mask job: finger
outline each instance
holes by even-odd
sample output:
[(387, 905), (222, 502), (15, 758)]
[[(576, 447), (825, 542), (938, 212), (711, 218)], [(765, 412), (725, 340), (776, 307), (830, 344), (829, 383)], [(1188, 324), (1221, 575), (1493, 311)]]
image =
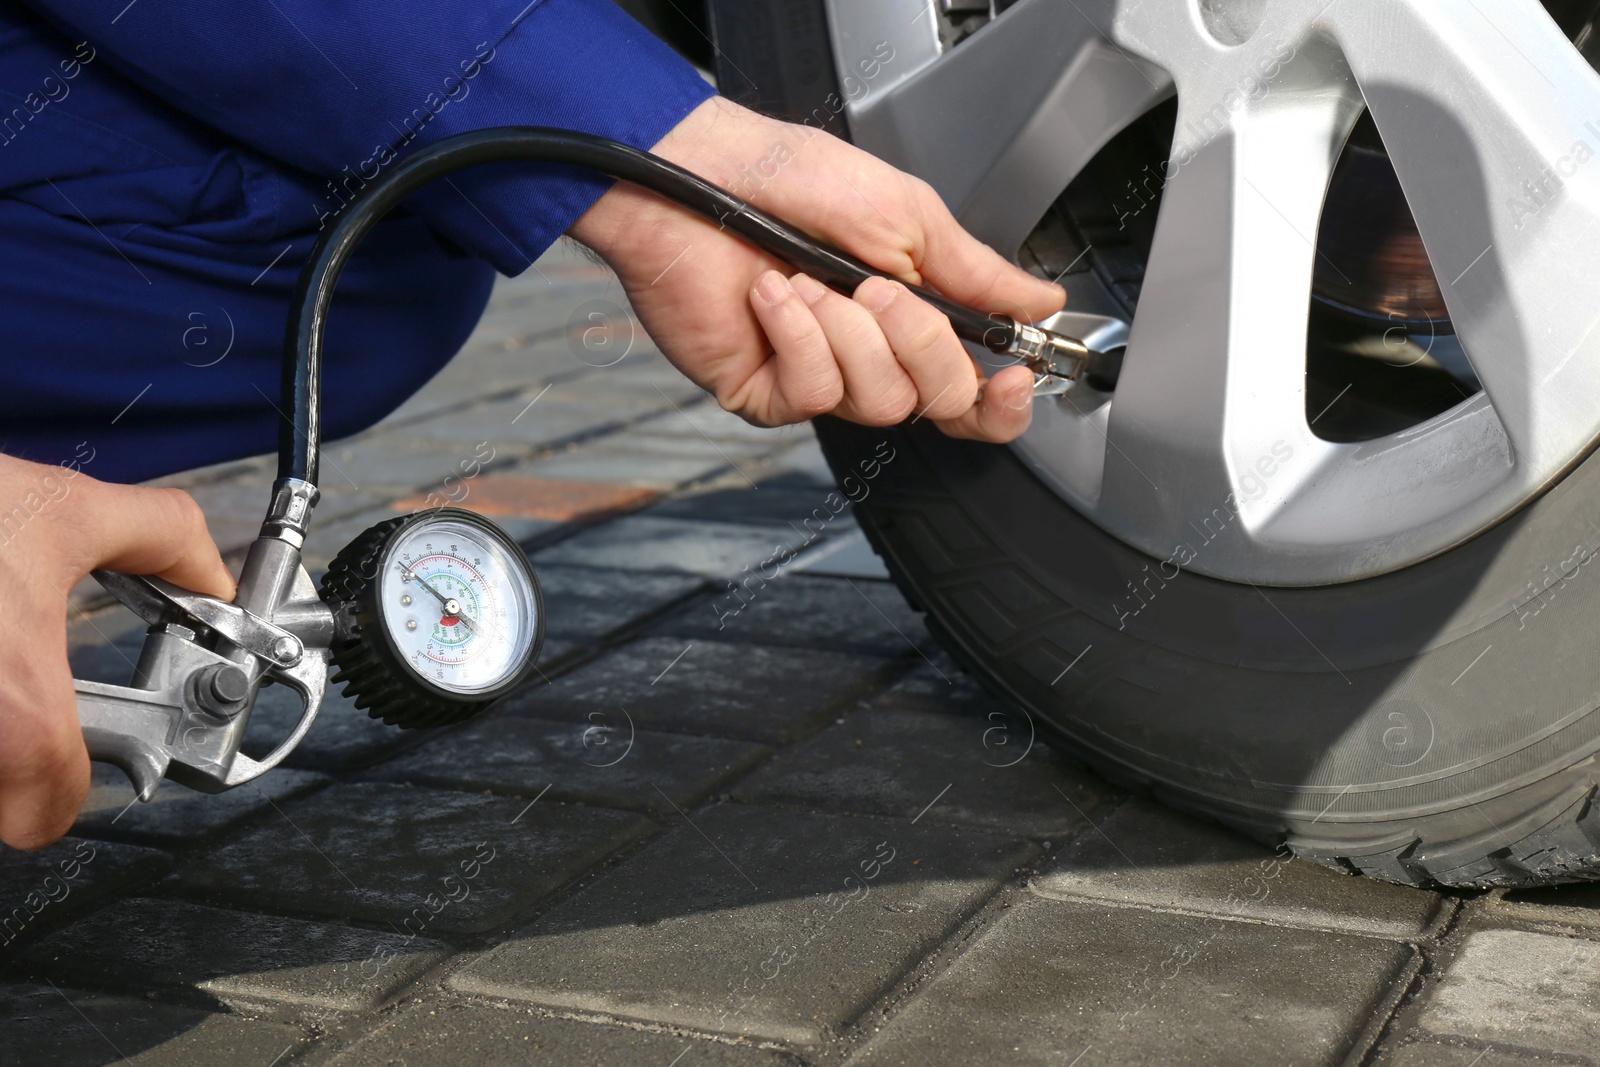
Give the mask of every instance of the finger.
[(844, 386), (844, 397), (834, 413), (853, 422), (874, 426), (896, 425), (917, 410), (918, 388), (899, 362), (872, 313), (852, 299), (831, 290), (803, 273), (793, 276), (790, 283), (811, 310), (823, 330), (838, 365)]
[(985, 384), (981, 400), (956, 419), (938, 421), (937, 425), (947, 436), (1006, 444), (1018, 437), (1030, 426), (1032, 414), (1032, 374), (1025, 367), (1013, 366), (1000, 371)]
[(921, 274), (944, 294), (960, 302), (989, 311), (999, 311), (1026, 322), (1035, 322), (1063, 310), (1067, 292), (1058, 284), (1037, 278), (1010, 262), (963, 229), (931, 187), (917, 180), (916, 202), (920, 208), (923, 239)]
[(826, 335), (808, 306), (793, 289), (788, 279), (776, 271), (767, 271), (758, 277), (750, 292), (750, 303), (775, 354), (757, 370), (736, 396), (734, 410), (752, 410), (770, 424), (787, 424), (801, 421), (832, 411), (843, 397), (843, 382)]
[(82, 737), (63, 643), (53, 655), (39, 657), (35, 662), (58, 665), (47, 674), (26, 665), (6, 672), (0, 687), (0, 841), (18, 849), (34, 849), (50, 844), (69, 831), (89, 790), (89, 765)]
[(872, 314), (901, 364), (918, 388), (918, 416), (938, 420), (956, 418), (971, 407), (976, 397), (978, 376), (975, 365), (954, 332), (946, 316), (918, 298), (904, 284), (873, 276), (858, 286), (854, 298)]
[(177, 489), (135, 487), (99, 482), (85, 482), (86, 505), (80, 510), (84, 548), (88, 568), (101, 567), (133, 574), (156, 575), (190, 590), (231, 601), (236, 591), (235, 583), (210, 535), (203, 512), (189, 494)]

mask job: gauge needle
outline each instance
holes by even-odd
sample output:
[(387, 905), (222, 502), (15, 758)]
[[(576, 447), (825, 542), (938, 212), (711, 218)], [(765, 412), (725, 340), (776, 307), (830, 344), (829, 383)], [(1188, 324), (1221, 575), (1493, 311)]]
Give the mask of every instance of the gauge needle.
[(418, 583), (439, 601), (447, 617), (452, 616), (460, 618), (474, 634), (482, 631), (478, 623), (463, 611), (458, 601), (445, 595), (416, 572), (402, 568), (402, 574), (409, 580), (413, 580)]

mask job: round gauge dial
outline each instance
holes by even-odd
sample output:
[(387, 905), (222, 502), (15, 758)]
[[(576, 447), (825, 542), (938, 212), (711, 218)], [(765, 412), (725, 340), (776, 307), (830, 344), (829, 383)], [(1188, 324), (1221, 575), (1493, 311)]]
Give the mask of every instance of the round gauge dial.
[(460, 509), (439, 509), (373, 526), (335, 559), (324, 581), (324, 598), (337, 605), (347, 605), (354, 622), (353, 634), (333, 650), (348, 694), (375, 716), (400, 725), (435, 725), (464, 718), (516, 685), (530, 672), (543, 634), (543, 605), (537, 581), (523, 551), (489, 520)]
[(388, 636), (413, 670), (432, 684), (457, 694), (476, 694), (498, 686), (521, 669), (537, 630), (534, 584), (520, 551), (514, 556), (480, 526), (453, 518), (417, 524), (392, 540), (379, 581), (379, 611)]

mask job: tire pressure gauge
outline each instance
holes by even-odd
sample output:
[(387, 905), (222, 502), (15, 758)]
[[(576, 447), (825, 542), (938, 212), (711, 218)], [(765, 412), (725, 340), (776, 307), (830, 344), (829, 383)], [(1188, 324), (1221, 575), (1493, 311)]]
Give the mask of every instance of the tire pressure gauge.
[[(313, 247), (292, 296), (284, 351), (283, 398), (289, 409), (279, 426), (278, 471), (265, 519), (242, 567), (236, 600), (229, 603), (181, 589), (159, 579), (95, 571), (98, 581), (151, 625), (131, 686), (75, 679), (80, 724), (89, 756), (126, 770), (143, 800), (167, 777), (212, 792), (251, 782), (285, 759), (312, 729), (324, 699), (331, 662), (345, 694), (374, 717), (401, 727), (439, 726), (468, 718), (526, 680), (542, 642), (544, 621), (539, 585), (520, 548), (494, 524), (462, 509), (438, 509), (384, 522), (366, 531), (336, 557), (317, 590), (301, 559), (319, 491), (325, 323), (338, 279), (362, 239), (415, 191), (464, 167), (518, 160), (584, 167), (663, 195), (848, 295), (876, 270), (835, 249), (828, 248), (692, 173), (633, 147), (581, 132), (539, 127), (504, 127), (459, 134), (414, 152), (365, 189)], [(918, 294), (948, 317), (959, 336), (1033, 368), (1036, 396), (1064, 393), (1085, 372), (1110, 382), (1120, 357), (1039, 327), (956, 304), (932, 290)], [(288, 735), (259, 760), (242, 751), (257, 693), (263, 683), (283, 684), (300, 696), (303, 708)]]
[(495, 523), (463, 509), (444, 508), (386, 521), (367, 530), (335, 557), (322, 583), (322, 598), (334, 608), (343, 629), (331, 652), (338, 671), (332, 681), (345, 683), (344, 693), (375, 718), (403, 727), (439, 726), (468, 718), (525, 680), (532, 670), (543, 638), (544, 613), (541, 593), (534, 573), (521, 549)]

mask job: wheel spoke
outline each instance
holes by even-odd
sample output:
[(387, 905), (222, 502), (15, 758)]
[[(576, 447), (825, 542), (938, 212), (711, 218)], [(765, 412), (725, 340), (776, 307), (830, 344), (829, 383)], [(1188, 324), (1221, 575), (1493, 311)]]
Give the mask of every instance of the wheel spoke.
[(1582, 447), (1596, 420), (1592, 400), (1600, 391), (1600, 214), (1600, 79), (1534, 0), (1385, 0), (1380, 4), (1338, 2), (1324, 16), (1366, 98), (1404, 188), (1464, 348), (1517, 452), (1518, 462), (1536, 467), (1564, 464)]
[(1117, 46), (1106, 33), (1111, 0), (1076, 0), (1068, 5), (1046, 0), (1025, 0), (925, 69), (878, 96), (866, 98), (851, 114), (852, 135), (858, 144), (931, 182), (972, 232), (1007, 255), (1014, 253), (1054, 200), (1107, 140), (1173, 91), (1165, 72)]
[[(1111, 410), (1104, 502), (1131, 521), (1174, 533), (1216, 511), (1245, 513), (1246, 524), (1225, 523), (1230, 539), (1285, 498), (1297, 480), (1310, 475), (1305, 461), (1286, 474), (1277, 471), (1287, 455), (1309, 456), (1315, 445), (1304, 416), (1304, 344), (1318, 221), (1328, 178), (1351, 124), (1360, 113), (1360, 100), (1335, 78), (1240, 98), (1225, 78), (1180, 89), (1178, 131), (1124, 369)], [(1259, 472), (1272, 470), (1270, 488)]]

